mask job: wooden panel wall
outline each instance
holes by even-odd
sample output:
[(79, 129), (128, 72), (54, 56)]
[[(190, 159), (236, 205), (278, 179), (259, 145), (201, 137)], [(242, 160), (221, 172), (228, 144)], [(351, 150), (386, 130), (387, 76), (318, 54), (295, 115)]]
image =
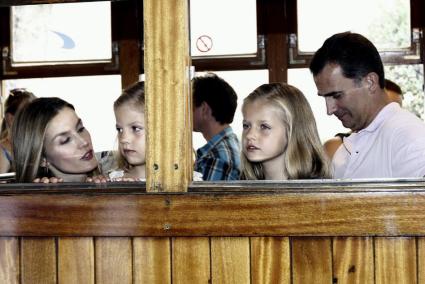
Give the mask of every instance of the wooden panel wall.
[(0, 237), (0, 283), (166, 283), (332, 283), (424, 283), (425, 268), (424, 239), (420, 237), (337, 237), (299, 237), (295, 238), (277, 237), (197, 237), (151, 238), (102, 237), (90, 238)]

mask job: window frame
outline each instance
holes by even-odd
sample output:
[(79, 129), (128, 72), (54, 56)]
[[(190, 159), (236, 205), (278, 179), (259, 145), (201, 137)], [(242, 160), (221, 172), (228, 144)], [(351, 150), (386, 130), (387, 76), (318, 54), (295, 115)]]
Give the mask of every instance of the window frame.
[[(422, 23), (425, 21), (418, 11), (423, 11), (425, 5), (419, 0), (410, 0), (411, 20), (411, 46), (408, 48), (404, 48), (388, 51), (379, 51), (383, 62), (383, 64), (401, 65), (408, 64), (423, 64), (424, 45), (423, 33), (425, 24)], [(314, 53), (315, 52), (301, 52), (298, 48), (297, 7), (297, 1), (290, 2), (292, 1), (286, 1), (286, 9), (289, 14), (295, 15), (294, 18), (288, 18), (287, 24), (291, 26), (291, 31), (287, 34), (288, 46), (288, 68), (308, 68)]]

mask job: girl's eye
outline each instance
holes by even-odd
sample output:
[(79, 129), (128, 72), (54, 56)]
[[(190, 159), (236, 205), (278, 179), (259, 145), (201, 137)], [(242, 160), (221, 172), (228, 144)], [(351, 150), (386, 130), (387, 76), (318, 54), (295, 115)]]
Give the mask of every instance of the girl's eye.
[(248, 129), (250, 127), (249, 124), (245, 123), (242, 124), (243, 129)]
[(123, 129), (119, 127), (116, 127), (116, 129), (118, 133), (122, 133)]
[(267, 130), (272, 128), (268, 125), (266, 124), (261, 124), (260, 127), (262, 130)]
[(142, 127), (137, 126), (133, 126), (132, 129), (134, 132), (138, 132), (143, 131), (144, 128)]

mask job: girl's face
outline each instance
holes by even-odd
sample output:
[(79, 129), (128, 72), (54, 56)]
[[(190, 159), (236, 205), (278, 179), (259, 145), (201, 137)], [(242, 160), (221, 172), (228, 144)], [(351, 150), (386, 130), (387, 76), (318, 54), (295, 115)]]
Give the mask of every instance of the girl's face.
[(284, 155), (287, 145), (287, 128), (283, 121), (283, 115), (281, 110), (276, 107), (270, 105), (261, 100), (256, 100), (245, 105), (242, 110), (243, 114), (243, 132), (242, 134), (243, 152), (248, 160), (252, 162), (260, 162), (264, 163), (271, 162), (278, 162), (278, 164), (283, 165), (284, 161)]
[(140, 109), (127, 103), (125, 103), (115, 109), (116, 127), (118, 134), (119, 146), (119, 150), (122, 155), (130, 165), (135, 166), (143, 165), (146, 163), (145, 152), (145, 125), (144, 112)]
[(46, 159), (49, 164), (58, 170), (64, 173), (77, 174), (87, 173), (95, 169), (99, 165), (94, 155), (90, 134), (84, 127), (81, 120), (77, 116), (74, 110), (68, 107), (64, 107), (48, 124), (46, 130), (44, 141), (44, 150)]

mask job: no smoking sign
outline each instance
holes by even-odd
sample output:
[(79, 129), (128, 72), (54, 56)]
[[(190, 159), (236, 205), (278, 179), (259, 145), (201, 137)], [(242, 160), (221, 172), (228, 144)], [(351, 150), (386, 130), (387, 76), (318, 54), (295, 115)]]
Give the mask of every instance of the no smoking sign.
[(211, 50), (213, 45), (213, 42), (210, 36), (204, 35), (203, 35), (197, 38), (196, 45), (197, 49), (201, 52), (207, 52)]

